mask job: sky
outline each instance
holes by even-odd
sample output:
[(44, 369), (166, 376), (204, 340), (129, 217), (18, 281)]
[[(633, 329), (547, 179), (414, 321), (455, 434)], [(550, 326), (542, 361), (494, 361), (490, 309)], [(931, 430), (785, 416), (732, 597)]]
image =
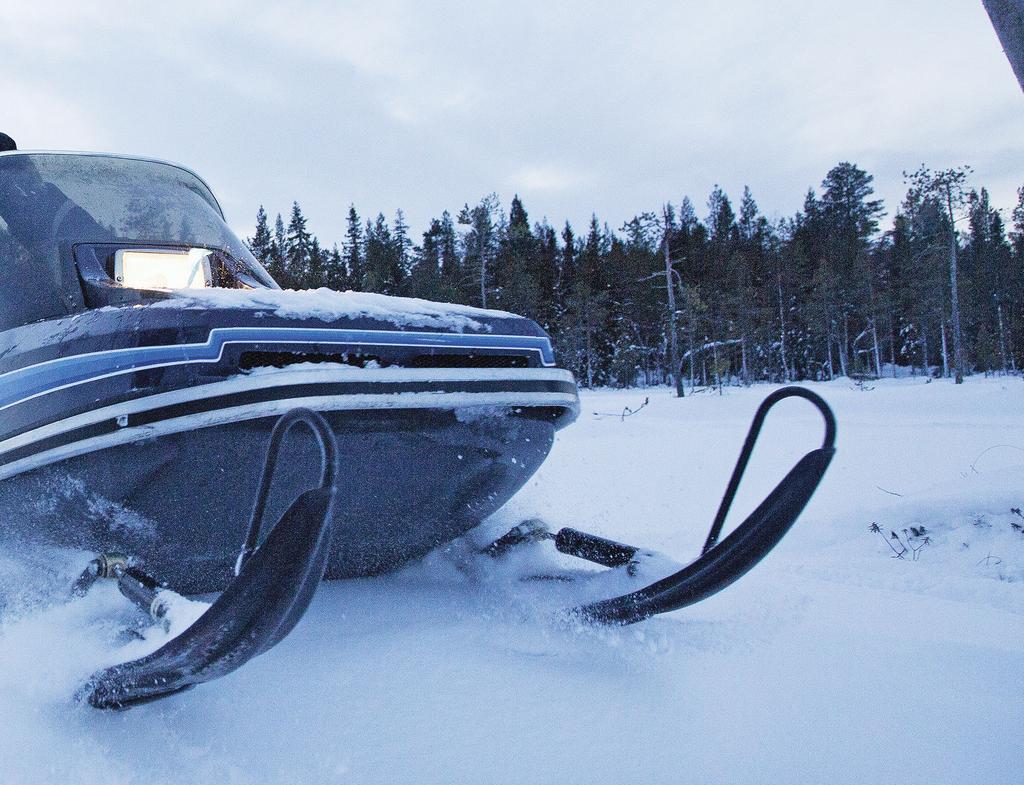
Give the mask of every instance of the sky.
[(593, 213), (614, 229), (639, 212), (689, 196), (703, 218), (709, 192), (718, 183), (737, 203), (746, 184), (765, 213), (774, 218), (792, 215), (835, 163), (851, 160), (872, 174), (891, 218), (905, 191), (902, 171), (969, 164), (1007, 218), (1024, 180), (1024, 98), (979, 0), (826, 0), (623, 2), (293, 2), (280, 5), (230, 0), (165, 4), (5, 0), (0, 5), (0, 128), (26, 149), (83, 149), (142, 154), (183, 163), (200, 172), (217, 193), (234, 228), (249, 235), (260, 203), (274, 216), (298, 199), (313, 231), (329, 244), (342, 239), (347, 208), (353, 203), (364, 218), (402, 208), (417, 237), (431, 218), (496, 191), (505, 207), (519, 193), (532, 219), (583, 226)]

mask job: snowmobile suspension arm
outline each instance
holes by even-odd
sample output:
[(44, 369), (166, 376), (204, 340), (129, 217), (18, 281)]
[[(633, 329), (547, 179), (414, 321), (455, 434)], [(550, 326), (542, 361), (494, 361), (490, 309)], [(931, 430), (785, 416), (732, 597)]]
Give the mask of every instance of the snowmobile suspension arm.
[(253, 510), (245, 539), (235, 565), (235, 576), (239, 574), (244, 564), (257, 548), (267, 501), (276, 468), (278, 456), (284, 436), (296, 425), (301, 423), (309, 429), (316, 440), (321, 453), (321, 475), (319, 489), (328, 489), (336, 485), (338, 476), (337, 444), (329, 428), (320, 416), (306, 409), (297, 408), (290, 411), (278, 420), (272, 432)]
[(768, 412), (778, 402), (788, 397), (800, 397), (809, 401), (817, 407), (825, 420), (825, 433), (821, 450), (834, 450), (836, 431), (836, 423), (834, 415), (825, 401), (815, 393), (800, 387), (785, 387), (771, 394), (762, 403), (756, 412), (741, 451), (740, 456), (734, 469), (702, 550), (702, 555), (711, 550), (717, 543), (726, 518), (733, 501)]

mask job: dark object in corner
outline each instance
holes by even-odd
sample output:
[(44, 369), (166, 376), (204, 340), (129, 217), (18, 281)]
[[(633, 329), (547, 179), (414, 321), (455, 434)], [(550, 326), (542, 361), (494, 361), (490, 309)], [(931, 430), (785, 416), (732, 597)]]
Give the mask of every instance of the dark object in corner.
[(1024, 0), (983, 0), (983, 4), (995, 29), (1001, 44), (1022, 89), (1024, 91)]

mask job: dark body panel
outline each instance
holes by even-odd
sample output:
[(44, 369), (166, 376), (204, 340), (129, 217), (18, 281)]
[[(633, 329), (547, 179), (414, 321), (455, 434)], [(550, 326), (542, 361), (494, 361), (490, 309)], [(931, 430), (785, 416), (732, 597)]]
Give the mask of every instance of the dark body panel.
[[(98, 552), (119, 551), (139, 557), (157, 574), (184, 592), (220, 590), (227, 584), (247, 526), (267, 442), (275, 417), (167, 435), (158, 439), (91, 452), (0, 482), (0, 516), (6, 536)], [(551, 419), (526, 414), (485, 416), (461, 422), (453, 411), (324, 412), (338, 437), (343, 477), (335, 510), (337, 525), (328, 572), (330, 579), (386, 572), (466, 532), (498, 508), (522, 486), (546, 457), (555, 431)], [(285, 443), (266, 518), (276, 521), (299, 492), (315, 485), (316, 446), (301, 432)]]

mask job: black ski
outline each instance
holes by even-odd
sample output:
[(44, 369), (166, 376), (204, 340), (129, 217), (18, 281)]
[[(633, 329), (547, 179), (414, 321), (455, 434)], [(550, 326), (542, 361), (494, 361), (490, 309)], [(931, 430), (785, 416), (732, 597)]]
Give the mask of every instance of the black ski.
[[(767, 555), (791, 528), (818, 486), (835, 452), (836, 423), (832, 411), (820, 396), (802, 387), (785, 387), (769, 395), (757, 411), (700, 556), (681, 570), (634, 592), (583, 605), (571, 610), (571, 614), (593, 622), (626, 625), (696, 603), (722, 590), (741, 577)], [(719, 536), (768, 411), (778, 402), (788, 397), (799, 397), (809, 401), (820, 411), (825, 423), (823, 445), (803, 457), (759, 506), (720, 543)], [(485, 549), (483, 553), (496, 557), (523, 543), (550, 539), (560, 552), (610, 567), (631, 567), (640, 549), (569, 528), (551, 534), (536, 521), (526, 521)]]
[[(83, 690), (90, 704), (99, 708), (122, 708), (159, 699), (224, 676), (280, 642), (303, 616), (325, 572), (332, 534), (331, 510), (337, 482), (337, 448), (328, 424), (316, 413), (298, 408), (282, 417), (275, 426), (250, 526), (239, 560), (234, 581), (191, 627), (148, 656), (109, 668), (94, 675)], [(286, 432), (299, 422), (307, 426), (318, 440), (323, 458), (320, 486), (299, 495), (262, 544), (257, 547), (261, 523), (281, 441)]]

